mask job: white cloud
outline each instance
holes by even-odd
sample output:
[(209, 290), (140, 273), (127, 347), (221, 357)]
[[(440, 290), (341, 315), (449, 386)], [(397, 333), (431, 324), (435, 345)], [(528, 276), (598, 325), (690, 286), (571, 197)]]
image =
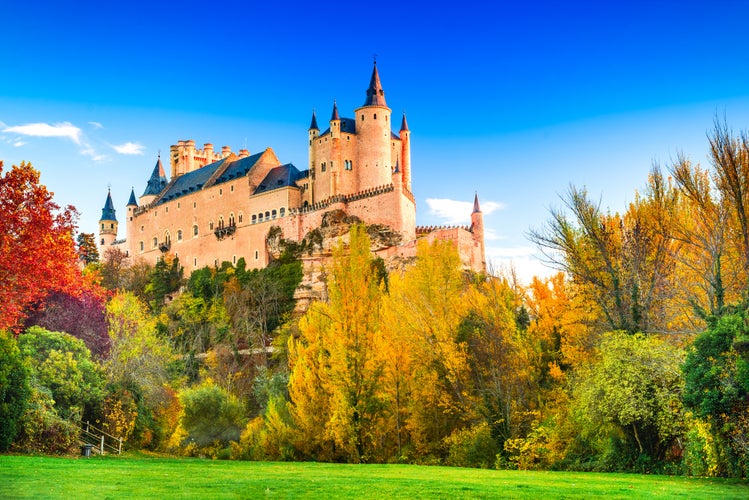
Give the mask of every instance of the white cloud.
[(28, 144), (27, 143), (19, 139), (19, 140), (14, 141), (13, 144), (14, 147), (20, 147), (26, 144)]
[(96, 129), (100, 129), (104, 128), (102, 124), (99, 122), (93, 121), (88, 122), (88, 123), (92, 128)]
[(32, 123), (24, 125), (13, 126), (4, 128), (2, 132), (37, 137), (58, 137), (67, 138), (77, 144), (81, 144), (81, 130), (69, 122), (64, 122), (51, 125), (47, 123)]
[(541, 278), (548, 277), (558, 272), (541, 262), (538, 250), (532, 247), (491, 247), (487, 246), (485, 250), (489, 269), (493, 274), (503, 274), (508, 275), (512, 269), (521, 283), (528, 285), (534, 276)]
[(139, 143), (127, 142), (121, 145), (113, 145), (111, 146), (117, 153), (125, 155), (142, 155), (144, 152), (144, 146)]
[[(470, 223), (470, 216), (473, 210), (473, 202), (447, 199), (439, 199), (429, 198), (425, 200), (430, 209), (430, 214), (438, 217), (444, 219), (445, 223), (452, 225), (466, 224)], [(491, 201), (479, 203), (481, 210), (484, 215), (488, 215), (497, 210), (504, 208), (504, 204)]]

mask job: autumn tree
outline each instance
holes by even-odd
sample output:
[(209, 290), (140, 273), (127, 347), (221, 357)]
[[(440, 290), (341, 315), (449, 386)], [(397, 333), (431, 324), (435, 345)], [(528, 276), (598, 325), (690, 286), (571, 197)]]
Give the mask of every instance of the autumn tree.
[(369, 238), (363, 225), (356, 225), (351, 227), (349, 247), (340, 242), (335, 248), (328, 281), (329, 302), (313, 303), (300, 323), (300, 338), (290, 342), (289, 355), (291, 370), (289, 390), (293, 404), (292, 413), (306, 440), (315, 446), (319, 456), (333, 458), (340, 455), (353, 462), (369, 461), (377, 456), (377, 438), (383, 405), (379, 393), (381, 381), (382, 365), (376, 350), (376, 340), (380, 327), (379, 318), (381, 294), (373, 269)]
[(80, 274), (77, 268), (77, 255), (73, 238), (77, 215), (72, 205), (62, 209), (53, 201), (52, 193), (39, 182), (41, 174), (28, 163), (24, 162), (2, 174), (2, 162), (0, 162), (0, 231), (0, 301), (3, 305), (0, 315), (0, 330), (17, 326), (24, 316), (28, 307), (32, 305), (54, 290), (70, 291), (75, 288)]
[(571, 217), (559, 210), (553, 210), (551, 219), (544, 230), (532, 230), (529, 236), (541, 249), (552, 264), (569, 275), (573, 280), (601, 310), (608, 329), (632, 332), (663, 330), (667, 322), (662, 316), (661, 304), (670, 299), (671, 289), (668, 282), (673, 266), (670, 237), (662, 205), (673, 203), (674, 194), (662, 188), (663, 178), (653, 175), (644, 195), (638, 195), (624, 215), (603, 212), (599, 205), (590, 200), (586, 191), (571, 187), (564, 200)]

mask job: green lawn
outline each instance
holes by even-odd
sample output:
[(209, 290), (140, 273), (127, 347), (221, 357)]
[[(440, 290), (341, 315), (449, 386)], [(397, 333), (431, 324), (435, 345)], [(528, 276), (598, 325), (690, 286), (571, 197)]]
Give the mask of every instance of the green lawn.
[(749, 483), (745, 481), (623, 474), (505, 471), (400, 465), (347, 465), (343, 464), (218, 461), (140, 456), (75, 458), (0, 456), (0, 498), (285, 498), (572, 498), (604, 496), (608, 498), (749, 498)]

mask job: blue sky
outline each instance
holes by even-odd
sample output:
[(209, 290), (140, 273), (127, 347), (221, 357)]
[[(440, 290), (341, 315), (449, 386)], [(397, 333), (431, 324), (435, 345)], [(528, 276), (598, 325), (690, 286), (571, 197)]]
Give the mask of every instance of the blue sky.
[(666, 165), (679, 151), (706, 166), (707, 134), (717, 113), (737, 131), (749, 125), (749, 70), (745, 23), (749, 13), (748, 2), (627, 2), (617, 6), (599, 2), (428, 2), (242, 2), (77, 2), (66, 5), (29, 1), (0, 5), (4, 42), (0, 48), (0, 157), (8, 166), (28, 159), (38, 168), (59, 204), (73, 204), (80, 212), (80, 231), (95, 232), (109, 185), (120, 219), (132, 186), (140, 196), (160, 150), (166, 157), (170, 145), (185, 138), (255, 152), (271, 146), (282, 161), (307, 166), (306, 135), (312, 108), (324, 123), (335, 99), (344, 117), (363, 103), (375, 53), (387, 100), (395, 117), (406, 111), (412, 135), (413, 184), (419, 225), (466, 224), (475, 191), (479, 193), (489, 234), (487, 256), (496, 268), (513, 262), (522, 277), (544, 273), (526, 236), (529, 229), (541, 227), (570, 184), (585, 188), (606, 207), (621, 211), (644, 184), (653, 161)]

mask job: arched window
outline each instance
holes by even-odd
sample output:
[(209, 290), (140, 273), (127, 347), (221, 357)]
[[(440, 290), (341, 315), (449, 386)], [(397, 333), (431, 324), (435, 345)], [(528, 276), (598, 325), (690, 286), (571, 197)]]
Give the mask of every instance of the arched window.
[(238, 215), (238, 222), (240, 225), (243, 221), (243, 214), (240, 212)]
[(197, 237), (199, 233), (199, 229), (197, 224), (193, 226), (193, 236), (196, 237)]
[(182, 230), (181, 229), (177, 231), (177, 240), (180, 241), (182, 240), (183, 234)]
[(141, 241), (139, 243), (140, 252), (143, 252), (144, 250), (144, 243), (145, 242)]
[(269, 211), (266, 211), (265, 214), (265, 219), (269, 221), (270, 215)]
[(209, 226), (209, 230), (212, 231), (214, 230), (214, 225), (213, 221), (210, 221)]
[(158, 239), (159, 238), (155, 237), (153, 239), (153, 248), (157, 248), (158, 244)]
[(280, 208), (280, 212), (279, 210), (280, 217), (284, 217), (285, 215), (285, 208)]
[(277, 217), (277, 212), (274, 208), (274, 210), (272, 210), (271, 214), (271, 218), (274, 219)]
[(104, 245), (105, 241), (102, 237), (101, 241), (101, 245)]
[(233, 213), (230, 213), (229, 218), (229, 224), (230, 226), (234, 226), (235, 224), (235, 217)]
[(167, 230), (164, 235), (164, 241), (166, 244), (170, 244), (171, 240), (170, 234)]
[(257, 222), (257, 217), (254, 213), (251, 218), (251, 223), (254, 224)]

